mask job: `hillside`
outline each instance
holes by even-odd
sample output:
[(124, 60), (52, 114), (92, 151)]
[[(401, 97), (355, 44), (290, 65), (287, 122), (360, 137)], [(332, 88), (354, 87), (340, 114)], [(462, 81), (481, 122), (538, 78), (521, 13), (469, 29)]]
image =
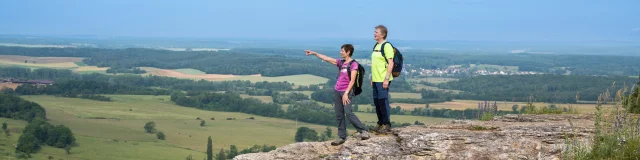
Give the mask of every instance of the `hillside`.
[[(368, 140), (361, 141), (350, 138), (341, 146), (331, 146), (329, 142), (306, 142), (291, 144), (267, 153), (256, 153), (237, 156), (234, 160), (265, 159), (471, 159), (559, 159), (565, 144), (564, 135), (575, 130), (573, 136), (584, 139), (594, 132), (593, 121), (594, 115), (508, 115), (501, 117), (496, 117), (490, 121), (453, 120), (445, 123), (425, 126), (399, 128), (393, 129), (393, 135), (385, 136), (375, 136)], [(574, 128), (569, 124), (568, 119), (573, 122)]]

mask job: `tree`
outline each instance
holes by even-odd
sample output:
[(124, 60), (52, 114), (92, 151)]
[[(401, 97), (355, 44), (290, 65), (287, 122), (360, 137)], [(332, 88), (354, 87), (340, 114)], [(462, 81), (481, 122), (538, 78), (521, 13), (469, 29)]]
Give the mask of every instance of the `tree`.
[(7, 124), (8, 123), (4, 122), (2, 124), (2, 129), (5, 130), (7, 129)]
[(193, 156), (190, 154), (190, 155), (186, 157), (186, 160), (194, 160)]
[(68, 145), (64, 148), (66, 153), (69, 154), (70, 154), (71, 146), (72, 145)]
[(16, 148), (16, 152), (23, 152), (27, 154), (36, 153), (40, 148), (40, 142), (34, 135), (30, 133), (26, 133), (26, 134), (21, 135), (18, 141), (18, 144)]
[(155, 126), (156, 128), (156, 123), (153, 121), (149, 121), (151, 122), (147, 122), (144, 126), (144, 130), (148, 133), (154, 133), (156, 131)]
[(311, 141), (315, 141), (319, 139), (318, 135), (316, 131), (307, 127), (299, 127), (297, 130), (296, 134), (294, 139), (295, 139), (296, 142), (303, 142), (305, 138), (306, 139)]
[(165, 140), (165, 134), (162, 132), (158, 132), (156, 133), (157, 139), (164, 140)]
[(231, 145), (230, 148), (229, 152), (227, 156), (227, 159), (232, 159), (239, 154), (238, 151), (237, 147), (235, 145)]
[(206, 124), (205, 120), (201, 120), (200, 126), (203, 127), (201, 126), (205, 126), (205, 122)]
[(324, 135), (328, 138), (332, 138), (332, 131), (330, 127), (326, 127), (326, 129), (324, 133)]
[(212, 141), (211, 136), (208, 137), (207, 150), (207, 160), (213, 160), (212, 145)]
[(216, 155), (216, 160), (225, 160), (226, 158), (225, 154), (224, 153), (224, 149), (219, 150), (221, 151)]

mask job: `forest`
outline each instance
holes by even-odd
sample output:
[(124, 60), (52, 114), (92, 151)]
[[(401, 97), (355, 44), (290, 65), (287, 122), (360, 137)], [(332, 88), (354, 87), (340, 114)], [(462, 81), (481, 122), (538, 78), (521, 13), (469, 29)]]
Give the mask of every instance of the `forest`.
[(625, 84), (630, 87), (637, 83), (638, 79), (620, 76), (576, 76), (554, 75), (513, 75), (509, 76), (479, 76), (466, 78), (437, 85), (438, 88), (460, 90), (464, 91), (457, 96), (456, 99), (486, 100), (497, 101), (512, 101), (529, 102), (527, 101), (558, 103), (576, 103), (578, 100), (583, 101), (597, 101), (598, 94), (608, 89), (611, 91), (617, 91)]
[[(211, 52), (207, 51), (174, 51), (134, 48), (122, 49), (74, 48), (36, 48), (8, 47), (0, 46), (0, 54), (4, 54), (45, 57), (85, 57), (84, 63), (101, 67), (111, 67), (110, 73), (145, 73), (135, 67), (153, 67), (167, 69), (191, 68), (200, 70), (207, 73), (216, 74), (228, 74), (243, 75), (260, 74), (264, 76), (280, 76), (302, 74), (310, 74), (327, 78), (335, 78), (335, 67), (310, 57), (303, 56), (302, 51), (287, 49), (259, 48), (241, 48), (228, 51)], [(640, 74), (640, 57), (634, 56), (592, 55), (533, 54), (526, 53), (518, 54), (485, 54), (447, 53), (415, 50), (411, 52), (404, 52), (409, 69), (427, 69), (446, 68), (452, 65), (485, 64), (508, 66), (518, 66), (520, 71), (531, 71), (555, 74), (588, 75), (611, 75), (630, 76)], [(368, 58), (368, 53), (364, 51), (356, 51), (355, 58)]]

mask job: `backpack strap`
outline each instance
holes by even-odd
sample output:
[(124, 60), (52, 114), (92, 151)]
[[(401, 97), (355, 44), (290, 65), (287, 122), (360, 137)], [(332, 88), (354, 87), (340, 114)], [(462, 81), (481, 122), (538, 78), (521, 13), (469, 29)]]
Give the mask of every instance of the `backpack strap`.
[[(384, 42), (381, 46), (380, 53), (381, 51), (382, 56), (383, 56), (386, 63), (388, 64), (388, 59), (386, 57), (384, 50), (386, 44), (391, 42)], [(387, 68), (387, 66), (384, 67)]]
[(355, 59), (354, 59), (350, 61), (347, 67), (348, 78), (351, 80), (350, 77), (351, 79), (351, 67), (354, 62), (356, 62), (357, 63)]
[(345, 60), (343, 59), (339, 60), (340, 62), (336, 64), (339, 70), (340, 70)]

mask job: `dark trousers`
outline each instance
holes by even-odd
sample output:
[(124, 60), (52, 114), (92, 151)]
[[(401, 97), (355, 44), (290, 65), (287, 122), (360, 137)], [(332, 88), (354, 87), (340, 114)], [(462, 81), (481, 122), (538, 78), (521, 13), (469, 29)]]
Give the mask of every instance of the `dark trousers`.
[[(358, 118), (353, 112), (352, 109), (351, 104), (343, 105), (342, 101), (342, 97), (344, 93), (345, 92), (341, 92), (335, 91), (334, 96), (334, 109), (335, 111), (338, 124), (338, 134), (339, 138), (346, 139), (347, 137), (346, 125), (345, 116), (350, 122), (357, 130), (359, 132), (366, 130), (365, 127)], [(353, 98), (349, 95), (349, 99)]]
[[(375, 107), (378, 120), (377, 124), (381, 125), (390, 124), (390, 114), (389, 95), (389, 88), (385, 89), (383, 87), (383, 83), (381, 82), (373, 82), (373, 100)], [(391, 84), (391, 82), (389, 82), (389, 87)]]

